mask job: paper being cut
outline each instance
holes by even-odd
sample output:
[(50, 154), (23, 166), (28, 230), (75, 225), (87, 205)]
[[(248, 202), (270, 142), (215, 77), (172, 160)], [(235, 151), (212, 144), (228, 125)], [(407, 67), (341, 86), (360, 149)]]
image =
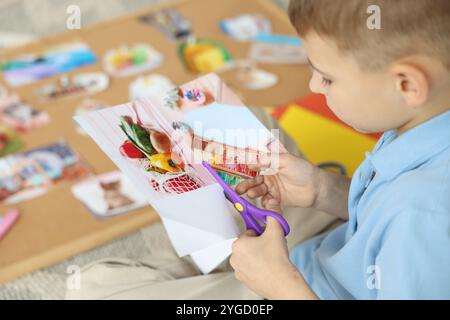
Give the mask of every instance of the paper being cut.
[(256, 162), (262, 152), (285, 152), (275, 135), (268, 131), (251, 112), (215, 74), (209, 74), (196, 80), (164, 93), (158, 96), (84, 114), (74, 118), (129, 179), (161, 217), (173, 245), (179, 256), (191, 255), (198, 266), (205, 273), (210, 272), (231, 253), (231, 243), (239, 234), (234, 210), (229, 207), (221, 188), (210, 174), (201, 164), (202, 160), (208, 160), (226, 182), (233, 184), (258, 174), (248, 168), (248, 164)]

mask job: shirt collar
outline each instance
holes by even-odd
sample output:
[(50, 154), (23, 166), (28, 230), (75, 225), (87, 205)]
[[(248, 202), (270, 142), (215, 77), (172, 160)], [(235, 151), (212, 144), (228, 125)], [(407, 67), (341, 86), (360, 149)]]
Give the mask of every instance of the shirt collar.
[(386, 131), (372, 152), (367, 154), (367, 158), (371, 161), (375, 169), (384, 179), (389, 180), (393, 179), (403, 172), (413, 169), (423, 164), (434, 156), (450, 146), (450, 110), (449, 110), (406, 132), (399, 137), (396, 130)]

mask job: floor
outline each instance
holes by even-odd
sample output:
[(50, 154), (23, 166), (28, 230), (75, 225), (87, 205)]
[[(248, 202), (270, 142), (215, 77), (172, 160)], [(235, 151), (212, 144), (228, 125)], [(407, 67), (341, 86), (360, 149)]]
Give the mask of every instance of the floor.
[[(166, 1), (164, 0), (71, 0), (0, 0), (0, 47), (14, 45), (57, 32), (62, 32), (66, 29), (67, 7), (74, 4), (81, 8), (82, 27), (114, 16), (120, 15), (150, 4)], [(94, 260), (113, 256), (134, 259), (145, 256), (156, 239), (160, 226), (154, 225), (148, 227), (96, 249), (71, 258), (61, 263), (27, 275), (3, 285), (0, 285), (0, 300), (9, 299), (63, 299), (68, 275), (68, 267), (72, 265), (82, 266)], [(266, 0), (275, 2), (283, 8), (287, 7), (288, 0)]]

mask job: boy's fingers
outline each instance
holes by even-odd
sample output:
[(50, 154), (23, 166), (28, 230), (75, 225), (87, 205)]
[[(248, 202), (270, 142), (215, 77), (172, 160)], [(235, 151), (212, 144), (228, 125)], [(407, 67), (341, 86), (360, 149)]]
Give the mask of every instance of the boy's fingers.
[(237, 185), (235, 188), (235, 190), (238, 194), (242, 194), (245, 193), (251, 188), (264, 182), (264, 177), (262, 176), (256, 176), (256, 177), (251, 179), (245, 180)]
[(259, 156), (257, 163), (253, 164), (249, 164), (249, 168), (252, 170), (259, 171), (266, 168), (270, 167), (272, 158), (272, 154), (266, 153), (264, 153)]
[(278, 202), (279, 202), (272, 194), (268, 193), (264, 195), (261, 200), (261, 203), (264, 208), (269, 210), (276, 211), (268, 208), (274, 205), (273, 204), (271, 205), (270, 206), (268, 202), (273, 199), (274, 199)]
[(260, 184), (252, 188), (247, 191), (247, 196), (252, 199), (257, 198), (264, 195), (268, 192), (268, 188), (266, 184)]
[(268, 199), (268, 200), (266, 203), (266, 209), (269, 210), (274, 211), (281, 214), (282, 211), (280, 202), (278, 199), (271, 197), (273, 198)]
[(280, 223), (274, 218), (270, 216), (268, 216), (267, 219), (266, 227), (264, 233), (264, 235), (266, 235), (278, 237), (284, 237), (284, 231)]

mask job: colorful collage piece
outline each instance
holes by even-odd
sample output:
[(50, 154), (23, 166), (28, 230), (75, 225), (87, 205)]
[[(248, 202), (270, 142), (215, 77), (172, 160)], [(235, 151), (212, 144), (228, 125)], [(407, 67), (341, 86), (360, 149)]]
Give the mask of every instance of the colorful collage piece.
[[(254, 117), (247, 108), (220, 103), (214, 98), (215, 92), (200, 86), (196, 86), (195, 82), (178, 89), (180, 93), (175, 108), (164, 107), (161, 103), (164, 99), (164, 93), (158, 98), (145, 99), (121, 106), (105, 109), (76, 117), (77, 120), (111, 158), (116, 159), (120, 155), (121, 160), (116, 164), (122, 169), (133, 172), (133, 181), (143, 181), (140, 186), (153, 189), (148, 197), (157, 199), (170, 194), (180, 194), (198, 189), (205, 186), (205, 173), (195, 165), (203, 159), (210, 160), (229, 182), (234, 184), (243, 179), (255, 176), (256, 172), (251, 171), (246, 164), (256, 160), (261, 151), (266, 151), (274, 138)], [(239, 136), (232, 136), (230, 140), (213, 136), (198, 130), (196, 124), (199, 120), (206, 129), (227, 129), (252, 128), (268, 133), (263, 137), (259, 136), (258, 145), (254, 140), (236, 144), (233, 139), (242, 138), (242, 131), (237, 130)], [(180, 147), (189, 142), (189, 151)], [(210, 75), (203, 79), (217, 78)], [(199, 176), (198, 169), (202, 172)]]
[(170, 8), (154, 13), (145, 16), (141, 16), (140, 19), (142, 22), (150, 24), (154, 26), (161, 31), (171, 40), (179, 40), (185, 38), (191, 34), (191, 23), (185, 18), (180, 14), (178, 10), (174, 8)]
[(244, 14), (236, 17), (220, 20), (220, 27), (222, 31), (234, 39), (238, 41), (248, 41), (254, 39), (257, 35), (262, 34), (266, 34), (271, 33), (271, 26), (270, 21), (261, 15), (257, 14)]
[[(81, 103), (76, 109), (74, 113), (74, 116), (82, 115), (82, 114), (94, 111), (103, 109), (109, 107), (109, 105), (103, 103), (96, 100), (91, 99), (87, 98), (89, 99), (84, 99)], [(76, 125), (77, 132), (83, 135), (87, 135), (86, 134), (82, 128), (75, 122), (75, 127)]]
[(250, 90), (261, 90), (269, 88), (274, 86), (278, 83), (279, 77), (275, 74), (258, 67), (256, 63), (248, 60), (245, 60), (241, 63), (235, 65), (237, 79), (241, 84), (242, 86)]
[[(225, 84), (216, 74), (207, 74), (166, 94), (84, 114), (75, 118), (80, 125), (128, 178), (160, 215), (175, 249), (180, 256), (188, 254), (194, 255), (215, 245), (236, 238), (238, 231), (233, 216), (221, 188), (202, 164), (202, 160), (209, 161), (227, 183), (234, 184), (244, 179), (256, 176), (257, 172), (250, 170), (248, 165), (256, 162), (261, 153), (281, 153), (286, 151), (275, 135), (268, 131), (253, 114)], [(174, 102), (173, 109), (162, 103), (167, 100), (167, 95), (171, 95)], [(221, 252), (216, 259), (222, 261), (230, 252)], [(200, 262), (198, 267), (207, 272), (211, 269)]]
[(68, 180), (73, 180), (85, 177), (89, 174), (90, 170), (79, 158), (77, 154), (68, 145), (63, 142), (57, 142), (52, 144), (25, 152), (15, 154), (0, 158), (0, 202), (4, 202), (10, 204), (16, 203), (42, 195), (46, 193), (52, 185)]
[(7, 82), (11, 87), (16, 87), (35, 82), (35, 81), (59, 74), (68, 72), (76, 69), (82, 66), (88, 65), (96, 62), (96, 58), (88, 45), (82, 42), (74, 42), (56, 46), (36, 54), (26, 55), (22, 56), (6, 61), (0, 63), (0, 71), (2, 71)]
[(83, 203), (95, 218), (105, 218), (114, 216), (128, 212), (146, 206), (147, 202), (140, 192), (137, 191), (126, 177), (121, 172), (115, 171), (92, 177), (73, 186), (72, 191), (75, 197)]
[(139, 43), (130, 47), (125, 45), (118, 48), (109, 50), (105, 55), (103, 63), (106, 71), (111, 75), (117, 77), (124, 77), (151, 70), (161, 65), (164, 59), (162, 54), (157, 51), (150, 45), (143, 43)]
[(47, 102), (85, 95), (92, 95), (105, 90), (109, 84), (109, 78), (104, 72), (93, 72), (91, 73), (84, 73), (73, 76), (64, 75), (60, 79), (53, 83), (42, 86), (36, 91), (36, 95), (43, 101)]
[(12, 130), (8, 128), (4, 127), (0, 125), (0, 157), (7, 156), (5, 155), (11, 154), (19, 150), (23, 145), (23, 143), (19, 136)]
[(32, 129), (38, 128), (48, 123), (49, 121), (49, 117), (47, 113), (35, 109), (27, 103), (21, 100), (21, 98), (16, 94), (10, 94), (4, 89), (0, 89), (1, 92), (0, 97), (0, 122), (19, 132), (26, 132)]
[(178, 52), (180, 57), (188, 70), (195, 73), (206, 73), (216, 71), (224, 67), (231, 62), (231, 56), (222, 44), (214, 40), (203, 38), (191, 38), (179, 45)]

